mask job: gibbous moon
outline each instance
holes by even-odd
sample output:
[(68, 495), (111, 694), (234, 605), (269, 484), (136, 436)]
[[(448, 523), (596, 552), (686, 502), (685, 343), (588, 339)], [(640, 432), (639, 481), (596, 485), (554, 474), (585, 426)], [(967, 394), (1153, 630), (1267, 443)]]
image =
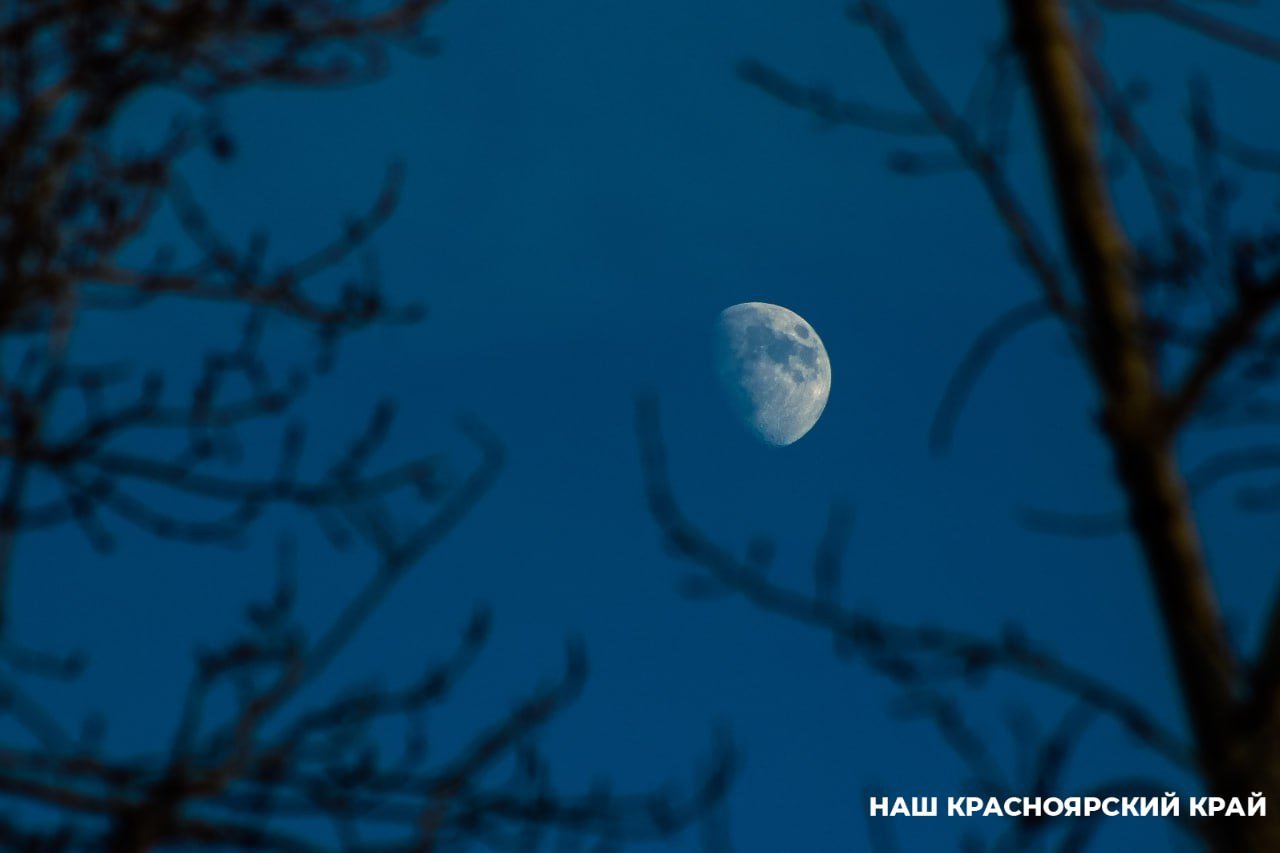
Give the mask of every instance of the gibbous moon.
[(812, 428), (824, 410), (830, 390), (831, 367), (824, 345), (810, 324), (789, 309), (769, 303), (749, 302), (731, 306), (719, 314), (716, 331), (715, 356), (719, 378), (736, 412), (758, 437), (770, 445), (783, 446), (794, 443)]

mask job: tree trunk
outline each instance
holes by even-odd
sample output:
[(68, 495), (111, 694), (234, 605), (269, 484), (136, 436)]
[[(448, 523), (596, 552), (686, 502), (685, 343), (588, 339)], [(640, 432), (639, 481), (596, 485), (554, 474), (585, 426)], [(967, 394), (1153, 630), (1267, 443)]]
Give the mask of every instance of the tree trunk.
[[(1200, 773), (1209, 795), (1246, 800), (1252, 792), (1280, 794), (1280, 740), (1270, 714), (1249, 722), (1253, 702), (1246, 679), (1228, 644), (1174, 446), (1174, 421), (1146, 340), (1144, 315), (1132, 274), (1129, 241), (1115, 216), (1098, 150), (1090, 97), (1081, 71), (1079, 49), (1061, 0), (1005, 0), (1011, 36), (1021, 58), (1035, 107), (1059, 220), (1079, 289), (1079, 324), (1101, 400), (1101, 419), (1117, 476), (1126, 496), (1130, 525), (1138, 541), (1151, 580), (1195, 744)], [(1280, 852), (1280, 816), (1223, 818), (1203, 822), (1212, 848), (1237, 853)]]

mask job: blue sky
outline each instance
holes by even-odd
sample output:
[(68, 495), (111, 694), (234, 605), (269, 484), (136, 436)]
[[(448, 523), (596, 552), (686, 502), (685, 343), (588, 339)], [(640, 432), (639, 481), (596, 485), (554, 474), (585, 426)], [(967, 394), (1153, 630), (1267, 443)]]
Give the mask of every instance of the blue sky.
[[(738, 850), (864, 850), (867, 785), (909, 795), (959, 793), (964, 771), (926, 724), (894, 719), (891, 687), (862, 667), (835, 659), (825, 638), (734, 601), (686, 602), (676, 591), (682, 568), (667, 557), (645, 509), (631, 418), (635, 392), (653, 388), (661, 396), (675, 484), (690, 516), (735, 550), (761, 532), (778, 540), (778, 573), (802, 585), (831, 500), (851, 501), (858, 519), (848, 556), (850, 602), (891, 619), (939, 623), (993, 635), (1016, 621), (1044, 644), (1148, 701), (1170, 725), (1183, 725), (1141, 569), (1129, 541), (1059, 539), (1021, 529), (1014, 508), (1111, 509), (1117, 500), (1091, 418), (1092, 395), (1062, 336), (1046, 326), (1015, 341), (974, 394), (946, 459), (929, 455), (926, 429), (951, 370), (981, 327), (1034, 292), (972, 178), (963, 174), (909, 180), (884, 167), (895, 142), (857, 131), (821, 128), (736, 80), (733, 63), (750, 55), (845, 94), (888, 106), (908, 103), (872, 38), (845, 22), (839, 2), (779, 4), (455, 1), (438, 13), (439, 58), (399, 57), (383, 82), (329, 93), (256, 92), (221, 105), (239, 152), (230, 166), (193, 155), (185, 174), (230, 234), (269, 229), (277, 258), (301, 252), (372, 198), (388, 162), (401, 158), (409, 170), (402, 206), (374, 243), (390, 293), (429, 306), (426, 323), (364, 334), (307, 402), (317, 458), (360, 428), (362, 413), (384, 396), (400, 406), (387, 458), (440, 450), (467, 454), (453, 421), (460, 412), (478, 416), (506, 441), (511, 462), (491, 497), (404, 585), (340, 663), (334, 679), (407, 679), (425, 657), (445, 651), (475, 602), (493, 605), (497, 632), (480, 668), (439, 722), (442, 739), (503, 708), (558, 666), (565, 636), (585, 638), (593, 672), (583, 699), (549, 730), (546, 745), (565, 789), (605, 775), (627, 789), (691, 775), (717, 724), (726, 724), (744, 750), (745, 767), (728, 805)], [(194, 549), (126, 536), (115, 556), (97, 558), (71, 530), (27, 541), (17, 568), (18, 627), (34, 640), (92, 649), (95, 663), (81, 690), (56, 693), (71, 717), (91, 707), (111, 711), (110, 745), (135, 749), (171, 720), (192, 643), (221, 638), (247, 596), (269, 589), (275, 532), (299, 532), (304, 610), (319, 621), (369, 568), (356, 557), (333, 554), (304, 519), (274, 514), (242, 552)], [(753, 299), (784, 304), (810, 321), (828, 346), (834, 379), (828, 409), (810, 434), (789, 448), (767, 448), (733, 421), (715, 386), (710, 360), (713, 320), (724, 306)], [(1261, 63), (1234, 60), (1149, 20), (1118, 20), (1107, 45), (1127, 74), (1179, 56), (1153, 78), (1153, 127), (1184, 154), (1185, 79), (1196, 68), (1214, 71), (1223, 118), (1253, 140), (1275, 135), (1277, 115), (1254, 105), (1270, 92)], [(1226, 609), (1247, 633), (1271, 587), (1277, 538), (1273, 519), (1237, 515), (1225, 493), (1204, 501), (1210, 551)], [(995, 5), (917, 2), (899, 6), (920, 54), (951, 96), (959, 97), (1000, 28)], [(225, 331), (211, 315), (189, 313), (138, 334), (121, 325), (85, 330), (81, 344), (164, 362)], [(968, 699), (976, 725), (1007, 755), (1006, 716), (1020, 702), (1051, 726), (1070, 704), (1014, 681), (998, 679)], [(1109, 775), (1159, 768), (1112, 728), (1100, 723), (1068, 777), (1080, 789)], [(1049, 215), (1030, 126), (1018, 123), (1013, 178), (1038, 214)], [(969, 826), (939, 819), (901, 825), (905, 849), (939, 849)], [(1128, 849), (1140, 837), (1163, 849), (1169, 831), (1154, 821), (1108, 828), (1098, 849)], [(163, 99), (139, 105), (126, 130), (148, 139), (177, 105)]]

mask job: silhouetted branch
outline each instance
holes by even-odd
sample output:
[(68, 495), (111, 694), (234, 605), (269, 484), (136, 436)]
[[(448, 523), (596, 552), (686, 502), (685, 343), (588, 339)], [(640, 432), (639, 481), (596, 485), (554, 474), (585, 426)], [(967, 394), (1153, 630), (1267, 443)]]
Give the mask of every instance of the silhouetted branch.
[(787, 105), (811, 114), (826, 125), (850, 125), (889, 134), (912, 136), (935, 136), (939, 131), (928, 118), (922, 115), (896, 112), (838, 98), (824, 88), (800, 86), (763, 63), (753, 60), (744, 60), (738, 64), (737, 73), (742, 80)]
[(945, 453), (949, 447), (954, 430), (964, 407), (982, 375), (1000, 349), (1019, 333), (1034, 324), (1052, 316), (1047, 306), (1039, 300), (1016, 306), (1001, 315), (976, 337), (952, 374), (934, 416), (929, 433), (929, 446), (934, 453)]
[(952, 108), (918, 60), (897, 20), (885, 5), (879, 2), (861, 2), (852, 7), (849, 13), (854, 22), (866, 26), (875, 34), (903, 84), (935, 126), (951, 143), (954, 149), (981, 183), (1003, 224), (1015, 241), (1021, 258), (1030, 266), (1044, 292), (1046, 303), (1060, 316), (1067, 320), (1072, 313), (1058, 269), (1036, 227), (1008, 181), (993, 150), (983, 145), (971, 128)]
[(1153, 15), (1208, 38), (1241, 50), (1263, 59), (1280, 61), (1280, 40), (1276, 39), (1243, 26), (1239, 26), (1186, 3), (1169, 0), (1097, 0), (1101, 8), (1116, 12), (1135, 12)]
[(1106, 68), (1081, 41), (1076, 43), (1077, 61), (1110, 127), (1128, 150), (1137, 165), (1153, 207), (1168, 241), (1177, 246), (1189, 239), (1182, 218), (1183, 202), (1178, 191), (1175, 166), (1168, 161), (1145, 131), (1128, 100), (1112, 80)]
[[(1045, 301), (1059, 316), (1068, 317), (1071, 312), (1056, 264), (1024, 207), (1005, 176), (1000, 161), (1005, 145), (1003, 130), (993, 133), (991, 144), (984, 143), (963, 116), (955, 112), (917, 60), (894, 16), (881, 2), (862, 2), (851, 7), (850, 18), (872, 30), (933, 132), (945, 138), (961, 161), (979, 179), (1001, 220), (1014, 239), (1021, 259), (1029, 265), (1045, 293)], [(753, 60), (739, 66), (740, 73), (761, 89), (789, 106), (811, 113), (820, 120), (855, 125), (893, 134), (925, 132), (914, 117), (899, 116), (888, 122), (885, 114), (867, 111), (859, 105), (839, 109), (840, 102), (824, 94), (822, 90), (793, 83), (781, 73)], [(915, 174), (921, 167), (928, 169), (927, 160), (901, 153), (895, 156), (896, 169)], [(1007, 99), (997, 95), (992, 102), (997, 116), (1007, 110)]]
[[(0, 797), (57, 806), (90, 822), (71, 821), (69, 829), (90, 833), (96, 815), (111, 826), (104, 844), (112, 850), (144, 850), (156, 845), (232, 844), (244, 849), (328, 849), (299, 823), (323, 816), (331, 820), (345, 850), (442, 849), (525, 825), (616, 840), (665, 837), (696, 821), (721, 799), (733, 773), (733, 748), (722, 743), (695, 789), (686, 795), (617, 796), (602, 789), (579, 798), (554, 792), (544, 771), (516, 773), (507, 784), (492, 779), (503, 764), (529, 762), (532, 738), (578, 696), (587, 673), (583, 648), (570, 644), (562, 677), (532, 691), (450, 756), (433, 759), (424, 746), (422, 713), (446, 700), (485, 643), (490, 618), (482, 611), (473, 616), (455, 653), (401, 689), (365, 688), (347, 691), (317, 706), (294, 709), (299, 690), (322, 675), (405, 574), (460, 522), (491, 485), (501, 465), (502, 447), (477, 425), (466, 428), (483, 454), (472, 474), (448, 494), (434, 516), (415, 527), (384, 531), (388, 538), (367, 540), (379, 562), (372, 576), (314, 641), (308, 642), (294, 614), (294, 576), (285, 550), (280, 583), (268, 600), (248, 606), (246, 631), (223, 647), (201, 652), (168, 753), (120, 761), (78, 753), (65, 735), (44, 731), (51, 724), (32, 714), (21, 694), (7, 691), (3, 710), (32, 727), (44, 748), (34, 751), (10, 750), (0, 771)], [(381, 724), (401, 718), (409, 732), (402, 756), (389, 763), (378, 756)], [(225, 686), (236, 696), (236, 709), (227, 719), (207, 721), (209, 697)], [(360, 843), (364, 826), (400, 834), (391, 847)]]
[[(706, 571), (714, 581), (765, 610), (830, 634), (839, 654), (856, 654), (872, 668), (905, 688), (918, 689), (924, 685), (969, 680), (996, 669), (1007, 670), (1063, 692), (1119, 723), (1122, 728), (1180, 768), (1194, 764), (1186, 745), (1135, 701), (1085, 671), (1072, 666), (1035, 647), (1017, 630), (999, 640), (990, 640), (938, 627), (899, 625), (846, 607), (828, 593), (838, 588), (828, 580), (812, 593), (792, 589), (770, 580), (759, 567), (743, 561), (699, 531), (680, 511), (669, 482), (667, 462), (654, 399), (642, 398), (637, 405), (637, 433), (649, 507), (671, 552)], [(824, 554), (824, 576), (832, 572), (830, 554)]]
[(1237, 302), (1231, 312), (1221, 319), (1207, 336), (1195, 360), (1172, 393), (1168, 416), (1173, 427), (1183, 423), (1192, 416), (1211, 384), (1242, 351), (1280, 304), (1280, 275), (1275, 280), (1254, 286), (1245, 279), (1237, 290)]
[[(1039, 131), (1040, 152), (1053, 186), (1058, 240), (1067, 250), (1070, 269), (1059, 272), (1005, 178), (1006, 134), (986, 129), (971, 104), (984, 100), (992, 61), (989, 55), (964, 111), (956, 112), (924, 70), (885, 3), (869, 0), (853, 5), (849, 17), (870, 28), (916, 103), (978, 179), (1039, 280), (1042, 298), (999, 318), (976, 339), (951, 379), (930, 431), (931, 447), (944, 448), (977, 377), (1006, 340), (1037, 318), (1037, 305), (1060, 317), (1094, 381), (1099, 401), (1096, 417), (1127, 506), (1116, 513), (1069, 513), (1027, 509), (1019, 513), (1025, 525), (1081, 537), (1130, 531), (1141, 546), (1192, 727), (1194, 760), (1179, 752), (1208, 789), (1229, 797), (1273, 786), (1280, 780), (1280, 602), (1267, 617), (1264, 643), (1249, 667), (1226, 637), (1191, 501), (1221, 484), (1275, 470), (1269, 445), (1208, 452), (1197, 465), (1182, 466), (1175, 445), (1188, 426), (1270, 425), (1275, 423), (1280, 334), (1273, 326), (1280, 302), (1280, 241), (1273, 226), (1254, 234), (1232, 227), (1231, 214), (1242, 187), (1227, 168), (1273, 171), (1275, 158), (1268, 149), (1243, 143), (1217, 125), (1206, 82), (1193, 84), (1189, 115), (1193, 162), (1185, 167), (1141, 124), (1136, 107), (1145, 87), (1117, 84), (1099, 56), (1107, 12), (1142, 12), (1265, 60), (1280, 59), (1280, 41), (1180, 0), (1009, 0), (1003, 5), (1009, 33), (1000, 50), (1017, 56)], [(675, 552), (705, 567), (719, 584), (767, 608), (839, 635), (861, 629), (881, 643), (880, 621), (847, 612), (848, 625), (830, 621), (843, 611), (826, 601), (826, 620), (803, 593), (778, 588), (760, 572), (709, 542), (678, 513), (663, 475), (648, 478), (653, 512)], [(1280, 821), (1207, 822), (1196, 828), (1213, 847), (1225, 851), (1275, 849)], [(1129, 198), (1116, 186), (1122, 165), (1133, 162), (1156, 215), (1155, 238), (1139, 239), (1128, 229), (1114, 200)], [(947, 696), (933, 692), (921, 705), (971, 768), (986, 763)], [(1256, 510), (1280, 507), (1280, 486), (1247, 484), (1236, 495), (1239, 507)], [(907, 153), (890, 162), (895, 171), (928, 174), (951, 168), (948, 160)], [(920, 662), (889, 657), (874, 661), (899, 684), (921, 677)], [(770, 93), (794, 107), (815, 111), (794, 86)], [(1084, 822), (1063, 841), (1066, 850), (1085, 844), (1096, 827)], [(993, 109), (986, 124), (1008, 129), (1009, 109)], [(646, 450), (646, 468), (661, 469), (661, 448)], [(702, 582), (700, 595), (724, 594), (714, 583)], [(1044, 681), (1044, 671), (1025, 673)]]
[(1230, 736), (1234, 679), (1237, 666), (1218, 611), (1216, 596), (1208, 578), (1185, 486), (1170, 446), (1165, 402), (1145, 334), (1145, 323), (1133, 276), (1125, 233), (1116, 220), (1098, 153), (1086, 87), (1070, 47), (1076, 43), (1061, 5), (1051, 0), (1006, 4), (1012, 37), (1022, 57), (1053, 182), (1056, 205), (1084, 300), (1084, 325), (1090, 364), (1101, 399), (1102, 420), (1135, 535), (1143, 549), (1197, 743), (1198, 758), (1209, 777), (1222, 782), (1220, 762)]
[[(485, 612), (474, 615), (454, 653), (402, 687), (356, 686), (316, 702), (300, 695), (326, 689), (333, 663), (374, 616), (391, 591), (471, 514), (504, 465), (501, 442), (476, 422), (461, 425), (480, 455), (474, 469), (458, 480), (438, 455), (380, 462), (396, 413), (389, 401), (374, 408), (362, 429), (317, 466), (308, 461), (301, 405), (309, 383), (328, 368), (343, 336), (374, 325), (415, 321), (422, 309), (391, 304), (367, 247), (396, 206), (404, 169), (394, 165), (372, 204), (317, 247), (297, 258), (274, 258), (262, 233), (241, 243), (224, 233), (181, 173), (184, 157), (202, 147), (224, 164), (235, 157), (235, 142), (218, 120), (214, 99), (256, 85), (323, 87), (366, 81), (386, 70), (392, 49), (431, 53), (427, 16), (438, 0), (245, 0), (175, 3), (20, 1), (0, 14), (0, 603), (0, 712), (29, 743), (0, 745), (0, 801), (0, 845), (23, 849), (441, 850), (518, 840), (527, 849), (543, 834), (611, 843), (668, 837), (715, 810), (735, 772), (733, 746), (722, 740), (691, 788), (620, 796), (602, 786), (580, 795), (559, 791), (537, 747), (538, 735), (576, 699), (587, 677), (585, 650), (570, 642), (562, 675), (527, 691), (512, 707), (474, 719), (471, 736), (427, 749), (427, 713), (447, 701), (488, 638)], [(281, 553), (281, 579), (271, 596), (246, 608), (244, 627), (226, 643), (196, 652), (195, 669), (166, 747), (123, 757), (103, 749), (97, 721), (77, 736), (22, 683), (27, 677), (75, 677), (84, 662), (27, 650), (13, 638), (3, 615), (13, 608), (8, 580), (18, 538), (74, 524), (97, 550), (113, 548), (120, 525), (194, 544), (240, 544), (269, 507), (301, 509), (339, 548), (360, 542), (374, 558), (370, 576), (314, 634), (295, 612), (297, 575), (289, 548)], [(205, 349), (189, 386), (174, 392), (164, 374), (88, 351), (72, 333), (87, 318), (146, 307), (165, 320), (181, 309), (207, 312), (212, 330), (243, 317), (232, 344)], [(177, 91), (205, 113), (200, 120), (178, 119), (143, 151), (122, 148), (113, 130), (126, 103), (155, 90)], [(282, 320), (315, 336), (318, 353), (308, 369), (282, 370), (269, 325)], [(151, 262), (138, 262), (136, 250), (161, 213), (172, 214), (180, 229), (180, 247), (162, 246)], [(273, 425), (279, 425), (278, 451), (263, 463), (254, 452)], [(166, 370), (182, 354), (164, 352)]]

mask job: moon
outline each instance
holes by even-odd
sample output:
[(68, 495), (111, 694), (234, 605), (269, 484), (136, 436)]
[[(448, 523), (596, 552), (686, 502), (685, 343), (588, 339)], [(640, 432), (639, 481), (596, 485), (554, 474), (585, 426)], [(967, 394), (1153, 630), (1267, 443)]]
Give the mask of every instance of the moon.
[(746, 302), (726, 308), (718, 317), (715, 339), (715, 362), (720, 381), (735, 411), (753, 433), (766, 443), (776, 446), (790, 445), (806, 434), (816, 423), (824, 410), (830, 392), (831, 368), (827, 352), (817, 333), (807, 321), (787, 308), (764, 302)]

